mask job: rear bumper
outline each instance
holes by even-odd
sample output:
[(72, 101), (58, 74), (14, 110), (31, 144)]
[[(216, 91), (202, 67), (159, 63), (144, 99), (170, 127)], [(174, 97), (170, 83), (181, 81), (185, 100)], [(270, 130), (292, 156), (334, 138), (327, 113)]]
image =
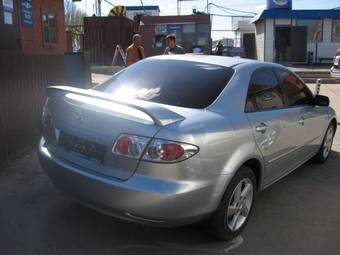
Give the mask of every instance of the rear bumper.
[(339, 78), (340, 80), (340, 69), (339, 68), (335, 68), (334, 65), (330, 70), (331, 77), (335, 78)]
[[(131, 221), (149, 225), (166, 226), (179, 226), (193, 223), (205, 218), (215, 211), (223, 194), (216, 195), (216, 182), (183, 181), (163, 180), (137, 174), (125, 181), (116, 180), (106, 176), (101, 176), (97, 174), (81, 168), (73, 163), (51, 155), (42, 139), (39, 146), (39, 157), (42, 167), (60, 190), (70, 195), (83, 204), (97, 210), (115, 217)], [(218, 177), (219, 183), (223, 177), (225, 184), (229, 179), (228, 175)]]

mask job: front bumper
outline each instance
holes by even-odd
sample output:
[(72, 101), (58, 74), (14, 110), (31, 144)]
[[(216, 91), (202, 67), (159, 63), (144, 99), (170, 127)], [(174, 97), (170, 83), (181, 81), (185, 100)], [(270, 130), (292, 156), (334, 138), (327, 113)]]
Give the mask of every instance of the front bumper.
[(339, 78), (340, 80), (340, 69), (333, 66), (330, 70), (330, 74), (332, 78)]
[(42, 167), (60, 190), (70, 195), (83, 204), (94, 209), (118, 218), (149, 225), (166, 226), (179, 226), (194, 223), (207, 217), (215, 211), (224, 192), (216, 192), (217, 182), (226, 184), (229, 179), (228, 175), (220, 176), (216, 176), (216, 181), (191, 181), (193, 182), (184, 181), (164, 180), (142, 175), (135, 173), (130, 179), (123, 181), (100, 175), (78, 166), (70, 162), (52, 155), (46, 146), (43, 138), (39, 146), (39, 157)]

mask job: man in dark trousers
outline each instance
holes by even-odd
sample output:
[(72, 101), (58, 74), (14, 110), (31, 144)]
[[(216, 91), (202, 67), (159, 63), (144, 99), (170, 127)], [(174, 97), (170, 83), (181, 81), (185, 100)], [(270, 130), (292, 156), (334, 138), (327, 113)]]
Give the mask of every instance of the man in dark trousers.
[(185, 52), (183, 48), (181, 46), (177, 45), (176, 44), (176, 39), (175, 35), (171, 34), (166, 36), (166, 42), (167, 46), (164, 52), (165, 55), (178, 54), (185, 54)]
[(219, 56), (222, 56), (223, 54), (224, 49), (224, 45), (223, 45), (222, 41), (219, 41), (216, 47), (216, 51), (215, 54)]
[(139, 34), (135, 34), (132, 39), (133, 43), (126, 49), (126, 66), (128, 66), (140, 60), (145, 58), (145, 55), (144, 48), (141, 46), (142, 40), (141, 36)]

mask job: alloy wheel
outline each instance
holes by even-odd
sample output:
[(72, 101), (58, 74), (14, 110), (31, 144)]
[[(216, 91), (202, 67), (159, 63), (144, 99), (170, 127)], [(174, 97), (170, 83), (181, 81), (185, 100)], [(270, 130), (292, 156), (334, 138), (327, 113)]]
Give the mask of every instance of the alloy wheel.
[(332, 145), (333, 141), (334, 133), (334, 129), (332, 125), (331, 125), (328, 130), (326, 135), (325, 138), (323, 146), (323, 157), (326, 159), (328, 157), (331, 150)]
[(230, 230), (235, 231), (241, 228), (244, 223), (245, 223), (250, 211), (253, 202), (254, 190), (252, 182), (249, 178), (243, 178), (238, 184), (234, 190), (230, 199), (227, 210), (227, 217), (226, 222)]

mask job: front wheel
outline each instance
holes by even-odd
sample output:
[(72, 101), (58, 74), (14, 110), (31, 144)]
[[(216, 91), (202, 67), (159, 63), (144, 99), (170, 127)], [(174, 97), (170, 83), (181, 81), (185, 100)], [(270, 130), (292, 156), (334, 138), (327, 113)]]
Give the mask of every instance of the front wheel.
[(236, 236), (243, 231), (249, 219), (250, 214), (254, 202), (256, 187), (256, 179), (254, 173), (250, 168), (243, 166), (238, 171), (233, 178), (227, 188), (223, 198), (219, 207), (215, 214), (211, 220), (210, 229), (213, 235), (222, 240), (228, 240)]
[(318, 152), (314, 158), (314, 160), (318, 163), (322, 163), (326, 162), (331, 152), (332, 144), (333, 144), (333, 140), (335, 133), (335, 129), (333, 124), (331, 123), (328, 128), (324, 138), (321, 146)]

